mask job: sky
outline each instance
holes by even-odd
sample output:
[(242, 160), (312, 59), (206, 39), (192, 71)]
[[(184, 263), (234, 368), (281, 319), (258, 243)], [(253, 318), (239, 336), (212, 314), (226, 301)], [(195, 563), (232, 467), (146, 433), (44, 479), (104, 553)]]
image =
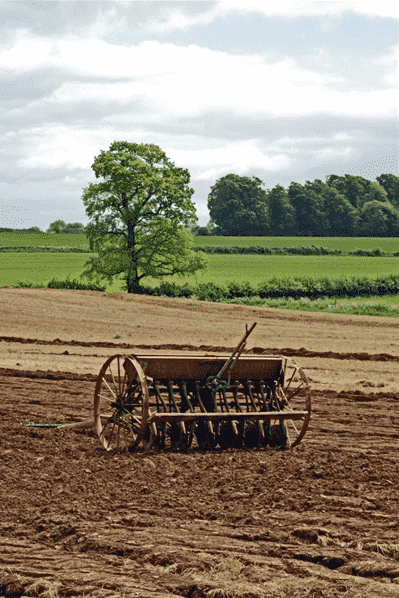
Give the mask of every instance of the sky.
[(116, 141), (157, 144), (175, 165), (189, 170), (199, 225), (205, 226), (209, 219), (207, 203), (212, 184), (227, 174), (259, 177), (267, 190), (279, 184), (286, 188), (294, 181), (301, 184), (332, 174), (353, 174), (373, 180), (382, 173), (398, 174), (398, 88), (399, 9), (392, 0), (267, 2), (263, 0), (191, 1), (35, 1), (0, 1), (0, 226), (15, 228), (38, 226), (44, 230), (55, 220), (88, 223), (82, 199), (83, 189), (97, 180), (91, 167), (95, 157)]

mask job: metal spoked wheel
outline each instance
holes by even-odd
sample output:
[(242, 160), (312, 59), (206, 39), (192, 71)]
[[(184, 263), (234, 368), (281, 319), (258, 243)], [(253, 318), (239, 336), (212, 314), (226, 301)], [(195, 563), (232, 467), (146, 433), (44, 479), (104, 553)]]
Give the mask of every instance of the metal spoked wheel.
[(107, 360), (102, 367), (98, 377), (95, 391), (94, 406), (95, 429), (100, 441), (106, 450), (133, 451), (139, 444), (142, 439), (146, 429), (148, 416), (148, 389), (145, 376), (140, 364), (134, 356), (115, 355)]
[(284, 357), (285, 362), (284, 367), (284, 384), (277, 382), (275, 395), (273, 402), (272, 410), (289, 412), (298, 411), (305, 412), (305, 414), (301, 419), (271, 420), (270, 425), (270, 433), (269, 442), (270, 446), (294, 447), (299, 444), (306, 432), (309, 423), (311, 412), (311, 395), (308, 381), (302, 369), (294, 362), (289, 358)]

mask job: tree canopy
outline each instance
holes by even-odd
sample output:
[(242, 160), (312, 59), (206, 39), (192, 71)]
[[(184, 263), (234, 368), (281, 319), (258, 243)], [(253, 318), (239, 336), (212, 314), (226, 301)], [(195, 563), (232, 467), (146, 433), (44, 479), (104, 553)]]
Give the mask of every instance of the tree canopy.
[(396, 221), (396, 212), (399, 208), (399, 177), (389, 174), (383, 174), (377, 177), (377, 182), (347, 174), (343, 176), (329, 175), (324, 182), (319, 179), (308, 181), (303, 185), (292, 181), (287, 191), (280, 184), (264, 192), (260, 187), (261, 181), (255, 177), (242, 177), (230, 174), (219, 179), (211, 189), (208, 200), (208, 205), (211, 217), (216, 224), (211, 234), (223, 235), (320, 236), (341, 236), (374, 235), (379, 236), (385, 231), (386, 236), (399, 236)]
[(84, 225), (78, 222), (72, 223), (65, 223), (65, 221), (59, 219), (50, 224), (46, 232), (49, 233), (53, 233), (57, 234), (62, 233), (84, 233), (85, 229)]
[(364, 204), (361, 211), (361, 231), (363, 235), (377, 237), (398, 236), (399, 232), (399, 211), (389, 202), (384, 202), (373, 200)]
[(176, 167), (157, 145), (122, 142), (113, 142), (108, 151), (102, 151), (94, 160), (92, 167), (97, 178), (103, 178), (101, 182), (89, 185), (84, 191), (83, 200), (90, 221), (86, 228), (91, 248), (98, 254), (87, 261), (83, 275), (89, 279), (113, 281), (114, 277), (124, 280), (126, 290), (130, 293), (142, 293), (141, 280), (145, 277), (155, 277), (194, 274), (207, 266), (207, 257), (201, 252), (197, 253), (192, 250), (192, 236), (187, 230), (197, 219), (195, 206), (191, 199), (194, 190), (188, 187), (190, 176), (187, 170)]
[(394, 207), (399, 208), (399, 177), (395, 175), (391, 174), (382, 174), (376, 179), (381, 187), (386, 191), (388, 200)]
[(262, 182), (258, 177), (243, 177), (232, 173), (220, 178), (212, 187), (208, 199), (208, 207), (211, 219), (216, 225), (218, 234), (229, 236), (255, 236), (268, 234), (269, 226), (269, 216), (266, 198), (266, 192), (261, 188)]
[(267, 191), (267, 197), (269, 209), (270, 221), (270, 235), (277, 236), (291, 235), (295, 233), (295, 211), (290, 202), (288, 192), (281, 185), (277, 185), (273, 189)]

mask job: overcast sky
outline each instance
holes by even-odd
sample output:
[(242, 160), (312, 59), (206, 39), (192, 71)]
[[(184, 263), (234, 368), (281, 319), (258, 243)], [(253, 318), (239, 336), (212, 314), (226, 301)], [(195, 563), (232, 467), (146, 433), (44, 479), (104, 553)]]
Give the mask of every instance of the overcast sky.
[(81, 197), (83, 188), (96, 180), (91, 167), (95, 156), (115, 141), (158, 144), (176, 165), (189, 169), (200, 226), (208, 223), (207, 197), (215, 180), (230, 173), (261, 178), (266, 190), (280, 184), (287, 188), (292, 181), (302, 183), (331, 174), (358, 174), (373, 181), (380, 173), (398, 173), (398, 10), (391, 0), (292, 2), (258, 0), (198, 1), (59, 2), (47, 1), (0, 1), (0, 121), (0, 226), (46, 228), (53, 220), (88, 223)]

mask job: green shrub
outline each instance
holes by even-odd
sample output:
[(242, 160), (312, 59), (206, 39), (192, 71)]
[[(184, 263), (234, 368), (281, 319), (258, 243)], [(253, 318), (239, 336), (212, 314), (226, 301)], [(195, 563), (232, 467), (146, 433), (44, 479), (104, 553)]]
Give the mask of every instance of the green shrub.
[(85, 283), (80, 280), (67, 278), (63, 280), (61, 280), (55, 277), (47, 283), (47, 288), (60, 289), (85, 290), (105, 291), (106, 286), (102, 286), (94, 283)]
[(248, 281), (242, 283), (230, 282), (227, 288), (227, 298), (233, 298), (248, 297), (256, 295), (256, 291), (251, 285)]
[(145, 294), (157, 296), (178, 297), (191, 297), (193, 293), (193, 288), (186, 283), (185, 285), (181, 286), (173, 282), (162, 281), (157, 287), (152, 287), (144, 286), (142, 287), (144, 295)]
[(198, 284), (200, 285), (193, 290), (193, 293), (196, 299), (206, 301), (219, 301), (227, 297), (227, 290), (224, 288), (212, 282)]
[(22, 279), (17, 281), (15, 286), (18, 288), (31, 288), (33, 287), (35, 283), (31, 280), (27, 279)]

